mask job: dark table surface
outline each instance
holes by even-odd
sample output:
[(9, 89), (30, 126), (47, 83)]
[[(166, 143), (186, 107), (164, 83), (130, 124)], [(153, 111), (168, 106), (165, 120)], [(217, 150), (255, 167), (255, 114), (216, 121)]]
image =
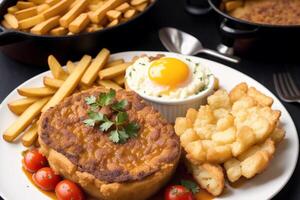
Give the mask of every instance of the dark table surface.
[[(161, 0), (156, 8), (151, 13), (149, 18), (143, 26), (138, 27), (137, 31), (142, 32), (139, 37), (130, 38), (116, 44), (112, 39), (111, 45), (106, 46), (113, 52), (137, 50), (165, 50), (161, 44), (158, 37), (157, 31), (160, 27), (171, 26), (181, 29), (198, 37), (202, 42), (205, 47), (215, 49), (220, 42), (220, 37), (218, 29), (219, 21), (218, 17), (214, 12), (204, 16), (193, 16), (188, 14), (184, 11), (183, 0)], [(297, 78), (300, 73), (300, 59), (297, 60), (297, 55), (292, 55), (294, 42), (290, 41), (285, 47), (281, 47), (276, 46), (278, 42), (286, 41), (288, 39), (279, 37), (276, 41), (261, 46), (265, 46), (272, 45), (265, 50), (265, 48), (260, 48), (241, 54), (242, 62), (237, 65), (226, 63), (230, 66), (254, 78), (276, 94), (273, 83), (272, 74), (289, 69), (300, 86), (300, 80)], [(25, 65), (17, 62), (0, 53), (0, 99), (1, 101), (16, 87), (28, 79), (49, 69), (45, 66), (40, 67)], [(295, 172), (288, 183), (284, 188), (274, 199), (300, 199), (300, 167), (298, 162)], [(300, 108), (298, 104), (284, 104), (290, 113), (298, 129), (300, 128)]]

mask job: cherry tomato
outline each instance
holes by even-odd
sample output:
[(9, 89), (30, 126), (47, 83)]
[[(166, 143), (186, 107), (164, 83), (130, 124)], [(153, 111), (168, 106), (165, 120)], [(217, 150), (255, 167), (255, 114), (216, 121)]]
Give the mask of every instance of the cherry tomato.
[(25, 153), (23, 162), (24, 164), (25, 169), (30, 172), (33, 173), (37, 171), (43, 167), (47, 166), (47, 159), (37, 150), (39, 149), (32, 149)]
[(56, 195), (58, 200), (82, 200), (84, 199), (84, 195), (80, 187), (73, 182), (69, 180), (64, 180), (60, 182), (59, 182), (56, 187), (55, 190)]
[(175, 185), (167, 188), (165, 192), (165, 200), (194, 200), (193, 195), (188, 189), (183, 186), (179, 185)]
[(35, 173), (33, 175), (33, 180), (36, 185), (43, 190), (49, 191), (53, 191), (58, 183), (59, 183), (61, 179), (60, 176), (55, 174), (53, 170), (49, 167), (45, 167), (40, 169)]

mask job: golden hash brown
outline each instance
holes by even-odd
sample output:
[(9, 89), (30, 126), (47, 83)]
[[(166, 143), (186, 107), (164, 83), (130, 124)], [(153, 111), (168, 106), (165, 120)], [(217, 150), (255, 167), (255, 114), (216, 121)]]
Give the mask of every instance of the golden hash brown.
[[(281, 113), (280, 111), (272, 109), (273, 99), (265, 95), (253, 87), (248, 87), (247, 83), (240, 83), (228, 93), (226, 90), (220, 89), (208, 98), (208, 104), (200, 107), (198, 111), (194, 109), (189, 109), (185, 117), (180, 117), (176, 119), (175, 126), (175, 132), (180, 138), (181, 143), (186, 153), (186, 157), (190, 164), (194, 175), (202, 172), (204, 164), (210, 164), (216, 166), (224, 164), (225, 171), (228, 179), (232, 182), (236, 181), (241, 177), (251, 178), (257, 174), (261, 173), (268, 165), (275, 151), (275, 144), (278, 144), (284, 137), (285, 133), (283, 129), (278, 126)], [(211, 188), (204, 187), (205, 181), (200, 178), (196, 178), (200, 185), (214, 195), (221, 195), (219, 188), (220, 184), (215, 184), (215, 188)], [(207, 173), (212, 174), (216, 177), (215, 173)]]

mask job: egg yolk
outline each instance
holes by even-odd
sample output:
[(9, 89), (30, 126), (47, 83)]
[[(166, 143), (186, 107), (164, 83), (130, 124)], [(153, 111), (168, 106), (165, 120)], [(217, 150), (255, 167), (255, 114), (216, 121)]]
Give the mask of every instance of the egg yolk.
[(150, 66), (148, 71), (148, 75), (151, 81), (155, 82), (156, 84), (164, 86), (168, 86), (170, 88), (174, 88), (187, 80), (189, 75), (189, 68), (187, 64), (180, 60), (175, 58), (165, 57), (159, 59), (152, 62)]

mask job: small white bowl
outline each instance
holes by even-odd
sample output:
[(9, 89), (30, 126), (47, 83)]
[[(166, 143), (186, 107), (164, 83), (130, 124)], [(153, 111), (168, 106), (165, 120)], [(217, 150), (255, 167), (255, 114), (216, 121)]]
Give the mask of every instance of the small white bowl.
[(168, 122), (173, 123), (174, 123), (177, 117), (183, 117), (185, 116), (188, 109), (191, 108), (198, 110), (200, 106), (205, 104), (207, 100), (207, 97), (213, 93), (214, 91), (215, 77), (213, 76), (209, 76), (209, 81), (207, 86), (205, 90), (202, 91), (195, 95), (193, 95), (185, 99), (179, 99), (181, 100), (173, 99), (175, 100), (169, 99), (164, 99), (147, 95), (138, 91), (133, 90), (147, 102), (149, 103), (155, 108), (166, 118)]

